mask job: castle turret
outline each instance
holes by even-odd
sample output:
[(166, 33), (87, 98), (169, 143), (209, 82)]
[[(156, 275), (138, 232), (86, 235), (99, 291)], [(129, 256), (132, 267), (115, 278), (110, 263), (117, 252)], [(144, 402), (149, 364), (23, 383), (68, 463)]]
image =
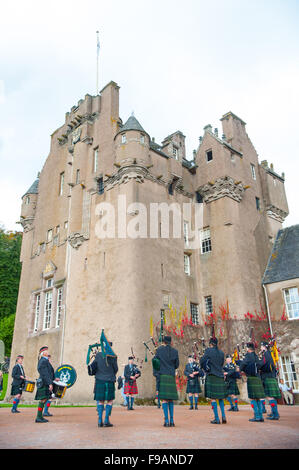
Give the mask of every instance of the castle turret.
[(35, 215), (36, 206), (38, 194), (39, 176), (38, 177), (22, 197), (21, 215), (20, 222), (23, 227), (25, 232), (29, 230), (33, 222)]
[(150, 138), (149, 134), (145, 131), (133, 114), (132, 114), (125, 124), (121, 127), (115, 137), (115, 163), (122, 166), (134, 163), (146, 165), (150, 164), (149, 154)]

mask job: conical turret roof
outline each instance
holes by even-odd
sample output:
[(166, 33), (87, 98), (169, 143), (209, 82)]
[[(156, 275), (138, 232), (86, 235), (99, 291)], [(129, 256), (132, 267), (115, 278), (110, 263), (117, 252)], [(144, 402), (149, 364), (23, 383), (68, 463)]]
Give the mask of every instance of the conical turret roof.
[(38, 194), (38, 188), (39, 182), (39, 178), (37, 178), (27, 191), (25, 193), (22, 197), (23, 197), (28, 194)]

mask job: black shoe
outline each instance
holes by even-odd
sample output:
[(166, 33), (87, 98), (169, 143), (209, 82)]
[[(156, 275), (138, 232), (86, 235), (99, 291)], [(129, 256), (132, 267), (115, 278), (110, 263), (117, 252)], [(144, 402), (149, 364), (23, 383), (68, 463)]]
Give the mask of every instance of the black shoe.
[(53, 415), (49, 413), (44, 413), (43, 416), (52, 417)]
[(132, 407), (130, 407), (129, 410), (134, 410), (134, 408)]
[(233, 407), (231, 407), (227, 410), (230, 411), (235, 411), (235, 408)]
[(260, 419), (253, 418), (248, 420), (251, 422), (264, 422), (264, 421), (263, 417), (262, 419)]
[(48, 420), (42, 417), (43, 418), (36, 418), (35, 422), (38, 423), (43, 423), (48, 422)]
[(14, 413), (20, 413), (20, 411), (19, 410), (11, 409), (11, 412)]
[(168, 425), (171, 427), (175, 427), (175, 426), (174, 422), (172, 422)]
[(191, 406), (190, 405), (189, 410), (193, 410), (193, 406)]
[(273, 415), (271, 416), (266, 417), (266, 419), (271, 420), (279, 420), (279, 417), (276, 417)]
[(164, 426), (163, 424), (164, 427), (169, 427), (169, 423), (164, 422)]
[(222, 424), (226, 424), (227, 423), (226, 418), (222, 418)]
[(104, 423), (104, 425), (102, 426), (107, 427), (111, 427), (114, 425), (112, 423), (108, 422), (109, 423)]
[(198, 410), (198, 408), (199, 407), (195, 406), (195, 410)]
[(103, 422), (99, 422), (101, 423), (98, 423), (98, 427), (103, 427)]
[(220, 420), (219, 420), (213, 419), (215, 420), (210, 421), (211, 424), (220, 424)]

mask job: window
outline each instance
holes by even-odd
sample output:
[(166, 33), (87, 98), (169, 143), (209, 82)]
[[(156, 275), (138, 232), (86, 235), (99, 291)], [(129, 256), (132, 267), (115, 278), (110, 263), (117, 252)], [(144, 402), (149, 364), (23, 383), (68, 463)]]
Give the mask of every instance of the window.
[(281, 364), (282, 368), (283, 378), (287, 386), (293, 389), (293, 391), (299, 391), (299, 383), (295, 368), (295, 364), (292, 359), (291, 356), (281, 356)]
[(56, 234), (59, 234), (60, 232), (60, 226), (58, 226), (60, 225), (56, 226), (55, 230)]
[(142, 133), (140, 136), (140, 143), (143, 144), (145, 143), (145, 137)]
[(173, 146), (173, 156), (177, 161), (178, 159), (178, 149), (177, 148)]
[(207, 162), (209, 162), (213, 160), (213, 154), (212, 150), (210, 150), (206, 152), (206, 158)]
[(256, 198), (256, 208), (259, 212), (260, 208), (260, 198), (256, 197), (255, 200)]
[(128, 143), (127, 142), (126, 134), (122, 134), (122, 136), (121, 140), (122, 144)]
[(53, 285), (53, 279), (51, 278), (52, 279), (48, 279), (46, 282), (46, 288), (51, 288)]
[(205, 308), (206, 314), (211, 315), (209, 314), (213, 313), (213, 311), (212, 296), (209, 295), (204, 298), (205, 300)]
[(184, 254), (184, 270), (185, 274), (190, 275), (190, 255), (186, 254)]
[(170, 183), (168, 187), (168, 191), (169, 195), (173, 195), (173, 183)]
[(93, 167), (93, 172), (95, 172), (96, 174), (98, 167), (98, 155), (99, 151), (100, 150), (96, 149), (94, 151)]
[(206, 228), (200, 231), (201, 250), (202, 255), (203, 254), (212, 251), (211, 242), (210, 228)]
[(28, 205), (30, 204), (30, 198), (28, 195), (25, 200), (25, 204)]
[(62, 195), (63, 194), (64, 178), (64, 172), (60, 173), (59, 189), (59, 195)]
[(76, 172), (76, 184), (79, 184), (80, 182), (80, 169), (77, 169)]
[(184, 221), (183, 229), (184, 231), (184, 243), (187, 248), (189, 244), (188, 227), (188, 222), (186, 221)]
[(170, 304), (170, 295), (166, 294), (164, 295), (163, 296), (163, 307), (165, 308), (169, 308)]
[(59, 327), (61, 322), (62, 303), (63, 289), (61, 286), (57, 291), (57, 301), (56, 318), (56, 327)]
[(68, 227), (68, 221), (65, 221), (64, 224), (64, 228), (67, 229)]
[(251, 172), (253, 180), (256, 180), (256, 173), (255, 166), (254, 164), (250, 164), (251, 168)]
[(49, 229), (47, 233), (47, 242), (51, 242), (53, 238), (53, 230), (51, 229)]
[(197, 190), (196, 193), (196, 202), (199, 203), (203, 203), (203, 199), (201, 195)]
[(45, 301), (44, 318), (44, 322), (43, 329), (45, 330), (50, 328), (51, 319), (52, 307), (52, 290), (45, 293)]
[(99, 194), (103, 194), (104, 192), (104, 186), (103, 177), (100, 177), (98, 180), (98, 192)]
[(191, 317), (192, 322), (194, 325), (198, 325), (199, 323), (199, 308), (198, 304), (190, 303)]
[(38, 293), (35, 297), (35, 309), (34, 326), (34, 331), (37, 331), (38, 329), (39, 318), (40, 312), (40, 305), (41, 295), (39, 294)]
[(299, 318), (299, 299), (298, 290), (297, 286), (292, 288), (284, 289), (284, 296), (287, 314), (289, 319), (294, 319)]

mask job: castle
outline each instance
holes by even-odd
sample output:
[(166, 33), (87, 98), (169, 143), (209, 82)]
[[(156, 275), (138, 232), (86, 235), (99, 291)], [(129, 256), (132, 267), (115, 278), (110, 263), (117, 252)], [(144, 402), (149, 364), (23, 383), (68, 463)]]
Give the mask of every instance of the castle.
[[(156, 143), (133, 115), (123, 124), (119, 114), (119, 86), (111, 81), (97, 96), (87, 95), (66, 113), (64, 124), (52, 133), (50, 152), (37, 179), (23, 196), (20, 222), (24, 229), (21, 255), (22, 269), (11, 359), (23, 353), (26, 375), (33, 379), (37, 377), (36, 365), (39, 348), (46, 344), (49, 348), (55, 368), (64, 363), (74, 366), (78, 376), (76, 385), (67, 391), (68, 402), (80, 403), (92, 401), (93, 378), (87, 376), (86, 357), (88, 345), (98, 341), (103, 327), (119, 359), (120, 375), (133, 346), (136, 355), (144, 355), (143, 341), (148, 339), (150, 318), (157, 322), (161, 311), (170, 304), (180, 306), (186, 302), (194, 324), (201, 322), (203, 312), (209, 314), (219, 304), (229, 302), (230, 310), (236, 318), (265, 304), (262, 280), (276, 235), (288, 213), (283, 174), (278, 174), (266, 160), (259, 162), (257, 153), (246, 132), (245, 122), (230, 111), (221, 117), (222, 133), (208, 124), (191, 161), (186, 155), (184, 135), (180, 130), (166, 137), (161, 144)], [(145, 216), (140, 208), (162, 203), (169, 208), (188, 208), (181, 218), (181, 236), (173, 236), (174, 218), (169, 217), (169, 236), (164, 236), (164, 217), (159, 209), (156, 228), (151, 224), (149, 209)], [(99, 237), (101, 219), (105, 218), (105, 207), (114, 207), (113, 237)], [(152, 374), (149, 366), (144, 371), (139, 387), (141, 397), (152, 396)], [(192, 245), (190, 233), (198, 233), (198, 245)], [(199, 226), (195, 224), (195, 210), (200, 212)], [(119, 209), (124, 204), (125, 223)], [(132, 235), (126, 236), (130, 228)]]

